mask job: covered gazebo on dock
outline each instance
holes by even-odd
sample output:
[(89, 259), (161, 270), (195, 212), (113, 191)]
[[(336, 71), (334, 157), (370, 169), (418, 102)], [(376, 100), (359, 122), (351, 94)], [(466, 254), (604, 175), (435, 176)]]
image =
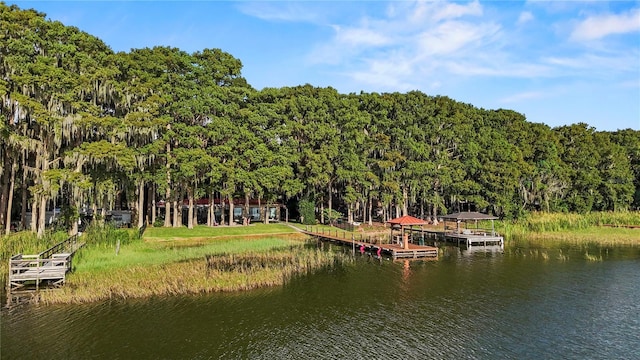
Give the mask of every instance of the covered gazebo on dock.
[(408, 226), (411, 230), (415, 226), (421, 226), (421, 231), (425, 231), (424, 230), (423, 226), (429, 223), (425, 221), (408, 215), (404, 216), (390, 220), (387, 223), (391, 224), (391, 237), (393, 240), (393, 234), (394, 226), (399, 226), (401, 235), (403, 240), (402, 245), (404, 249), (408, 248), (408, 235), (404, 233), (404, 228)]
[[(494, 216), (477, 212), (459, 212), (446, 215), (441, 217), (443, 219), (445, 232), (447, 232), (449, 228), (452, 232), (454, 227), (448, 228), (447, 226), (447, 222), (455, 222), (456, 226), (455, 229), (455, 233), (475, 234), (484, 233), (488, 232), (488, 229), (482, 229), (478, 227), (478, 221), (482, 221), (491, 220), (491, 225), (490, 236), (496, 236), (494, 224), (494, 220), (496, 220), (499, 218)], [(460, 228), (461, 223), (466, 223), (474, 221), (475, 223), (475, 229), (470, 229), (465, 226), (464, 230)]]

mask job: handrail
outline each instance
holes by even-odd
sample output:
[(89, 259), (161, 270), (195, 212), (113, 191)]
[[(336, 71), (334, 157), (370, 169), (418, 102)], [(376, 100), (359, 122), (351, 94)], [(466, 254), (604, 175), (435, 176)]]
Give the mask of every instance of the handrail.
[(75, 245), (77, 243), (77, 239), (78, 235), (76, 234), (61, 242), (56, 244), (49, 248), (38, 254), (38, 258), (42, 258), (45, 259), (50, 258), (53, 254), (57, 253), (61, 249), (66, 249), (67, 247)]

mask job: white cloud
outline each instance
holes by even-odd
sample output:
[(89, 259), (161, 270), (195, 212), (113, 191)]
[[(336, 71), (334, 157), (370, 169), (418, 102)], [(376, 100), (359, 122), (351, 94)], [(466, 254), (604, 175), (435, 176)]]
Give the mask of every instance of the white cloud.
[(458, 2), (436, 1), (431, 1), (420, 0), (411, 2), (394, 2), (390, 4), (387, 10), (387, 14), (390, 18), (399, 17), (407, 24), (420, 24), (426, 22), (436, 22), (446, 20), (451, 20), (469, 16), (477, 17), (483, 15), (483, 9), (478, 0), (475, 0), (466, 4), (462, 4)]
[(532, 13), (528, 11), (523, 11), (525, 12), (520, 13), (517, 23), (518, 25), (522, 25), (531, 21), (535, 18), (534, 17)]
[(635, 8), (621, 14), (610, 14), (591, 16), (580, 22), (574, 29), (570, 36), (571, 40), (579, 41), (590, 40), (597, 40), (613, 34), (622, 34), (640, 31), (640, 9)]
[(638, 62), (640, 58), (640, 54), (636, 51), (627, 51), (623, 52), (617, 52), (605, 55), (590, 53), (579, 54), (569, 57), (545, 57), (540, 60), (550, 65), (558, 66), (564, 69), (573, 69), (579, 71), (587, 71), (594, 75), (602, 73), (606, 76), (615, 73), (634, 72), (638, 73)]
[(457, 3), (449, 3), (435, 11), (434, 15), (432, 15), (432, 19), (436, 21), (444, 20), (449, 19), (453, 19), (469, 15), (475, 16), (479, 16), (483, 14), (483, 10), (481, 4), (476, 0), (466, 5), (461, 5)]
[(358, 46), (362, 45), (367, 46), (381, 46), (387, 44), (391, 41), (389, 37), (377, 31), (366, 28), (343, 28), (339, 26), (334, 26), (336, 34), (336, 42), (351, 46)]
[(464, 59), (482, 57), (488, 45), (492, 43), (500, 36), (501, 26), (495, 22), (482, 20), (483, 9), (479, 2), (475, 1), (464, 4), (455, 3), (418, 1), (410, 3), (393, 3), (387, 7), (386, 13), (377, 17), (364, 17), (355, 25), (332, 25), (335, 34), (332, 39), (324, 43), (316, 45), (308, 57), (309, 62), (315, 65), (323, 64), (342, 67), (342, 73), (360, 83), (381, 86), (386, 89), (401, 90), (415, 89), (417, 85), (426, 84), (431, 88), (447, 80), (443, 76), (443, 70), (449, 70), (449, 64)]
[(302, 22), (317, 23), (322, 22), (324, 12), (322, 8), (309, 9), (310, 3), (301, 4), (293, 2), (276, 2), (256, 1), (254, 2), (248, 1), (238, 3), (237, 8), (244, 14), (264, 20), (269, 21), (296, 22)]
[(370, 61), (365, 71), (356, 71), (346, 74), (346, 75), (360, 83), (371, 85), (386, 91), (409, 91), (417, 88), (417, 84), (410, 81), (412, 75), (414, 74), (412, 61), (407, 59), (398, 57), (387, 59), (378, 59)]
[[(314, 23), (333, 30), (332, 35), (324, 41), (311, 45), (305, 65), (309, 70), (327, 77), (335, 76), (334, 83), (342, 83), (341, 91), (407, 91), (415, 89), (426, 91), (440, 91), (453, 96), (463, 92), (490, 99), (496, 105), (511, 103), (520, 106), (540, 98), (551, 99), (550, 84), (559, 84), (579, 79), (585, 83), (604, 81), (613, 77), (620, 78), (638, 73), (637, 66), (640, 55), (637, 45), (625, 46), (621, 43), (601, 42), (590, 43), (587, 50), (561, 40), (576, 25), (568, 20), (568, 15), (537, 16), (525, 6), (507, 13), (502, 10), (474, 1), (465, 3), (440, 1), (434, 2), (427, 1), (407, 2), (394, 2), (375, 11), (363, 11), (358, 15), (350, 14), (349, 21), (339, 16), (330, 21)], [(602, 25), (601, 33), (612, 33), (620, 27)], [(629, 11), (615, 17), (620, 22), (638, 12)], [(517, 86), (510, 96), (492, 94), (505, 94), (509, 86)], [(592, 18), (608, 25), (602, 16), (585, 19), (585, 25)]]
[(534, 78), (550, 77), (554, 75), (553, 68), (541, 64), (517, 62), (510, 62), (506, 60), (494, 61), (484, 61), (482, 62), (465, 60), (458, 62), (450, 62), (445, 66), (450, 73), (465, 76), (479, 76), (500, 77), (523, 78), (529, 79)]
[(475, 48), (489, 41), (500, 29), (498, 25), (490, 23), (484, 24), (478, 24), (456, 21), (449, 21), (439, 25), (432, 29), (428, 29), (418, 36), (418, 44), (421, 50), (430, 55), (452, 55), (464, 49)]

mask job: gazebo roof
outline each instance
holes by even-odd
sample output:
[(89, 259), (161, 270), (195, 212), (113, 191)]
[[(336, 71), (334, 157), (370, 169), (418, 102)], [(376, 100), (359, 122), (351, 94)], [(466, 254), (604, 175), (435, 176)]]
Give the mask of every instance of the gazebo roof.
[(396, 218), (388, 221), (389, 224), (396, 225), (404, 226), (417, 225), (426, 225), (429, 223), (425, 221), (411, 216), (401, 216), (403, 217)]
[(470, 220), (495, 220), (499, 218), (497, 217), (477, 212), (457, 212), (459, 213), (454, 213), (443, 216), (442, 215), (442, 219), (447, 220), (459, 220), (463, 221)]

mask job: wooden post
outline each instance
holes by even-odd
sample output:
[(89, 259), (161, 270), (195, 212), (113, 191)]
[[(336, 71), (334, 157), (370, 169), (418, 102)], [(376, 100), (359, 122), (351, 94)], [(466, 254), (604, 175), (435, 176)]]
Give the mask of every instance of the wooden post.
[(352, 246), (353, 256), (355, 256), (355, 241), (352, 241)]

